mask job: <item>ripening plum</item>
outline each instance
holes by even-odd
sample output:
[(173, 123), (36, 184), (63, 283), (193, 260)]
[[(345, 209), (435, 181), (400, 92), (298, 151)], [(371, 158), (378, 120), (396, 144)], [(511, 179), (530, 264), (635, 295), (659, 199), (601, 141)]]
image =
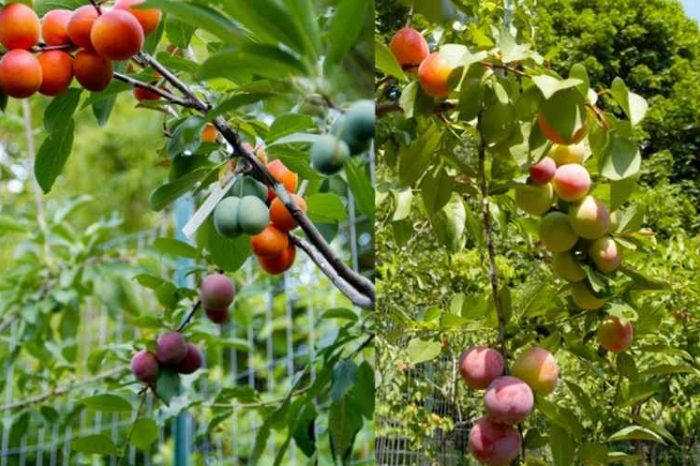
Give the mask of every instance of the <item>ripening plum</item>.
[(67, 29), (72, 13), (72, 11), (65, 9), (55, 9), (46, 13), (42, 19), (41, 26), (41, 34), (46, 45), (53, 46), (57, 46), (66, 45), (71, 43)]
[(155, 355), (147, 350), (142, 350), (134, 355), (131, 361), (131, 369), (136, 379), (149, 384), (155, 383), (158, 377), (159, 371), (159, 365)]
[(421, 33), (414, 29), (409, 27), (404, 27), (395, 33), (390, 42), (390, 49), (400, 65), (406, 67), (418, 66), (428, 55), (430, 51), (426, 40)]
[(548, 184), (554, 177), (557, 167), (553, 159), (549, 157), (544, 157), (537, 163), (531, 166), (529, 170), (530, 180), (534, 183), (540, 185)]
[(346, 144), (350, 155), (357, 155), (363, 153), (369, 149), (371, 141), (371, 138), (366, 138), (360, 137), (352, 131), (346, 115), (342, 115), (336, 119), (336, 120), (331, 127), (330, 136), (334, 136)]
[(73, 79), (73, 59), (71, 55), (61, 50), (50, 50), (42, 53), (38, 55), (38, 60), (41, 66), (43, 79), (39, 91), (42, 94), (48, 96), (56, 96), (66, 91), (69, 87)]
[(217, 205), (213, 213), (213, 223), (216, 230), (220, 235), (229, 238), (237, 237), (241, 232), (241, 227), (238, 220), (239, 212), (240, 199), (236, 197), (228, 197), (221, 200)]
[(616, 353), (623, 352), (629, 348), (633, 339), (633, 328), (630, 322), (623, 326), (619, 319), (613, 315), (604, 320), (598, 329), (597, 336), (600, 345), (607, 350)]
[(518, 456), (522, 447), (522, 439), (519, 433), (511, 426), (499, 423), (487, 416), (479, 419), (475, 422), (469, 434), (469, 449), (474, 458), (483, 464), (491, 466), (509, 466)]
[(558, 197), (565, 201), (571, 202), (576, 201), (582, 198), (589, 192), (591, 185), (591, 179), (589, 173), (583, 166), (576, 164), (566, 164), (557, 168), (553, 180), (554, 189)]
[(268, 189), (266, 185), (249, 176), (242, 176), (237, 178), (231, 189), (232, 194), (240, 198), (247, 196), (254, 196), (265, 202), (267, 198)]
[(323, 135), (311, 145), (311, 163), (313, 168), (323, 174), (328, 175), (332, 175), (337, 173), (343, 168), (345, 161), (350, 157), (350, 151), (346, 143), (342, 140), (330, 135)]
[(525, 382), (518, 378), (511, 376), (501, 376), (492, 381), (488, 387), (484, 397), (485, 407), (488, 415), (498, 422), (506, 424), (517, 424), (529, 416), (533, 409), (534, 405), (534, 396), (532, 390)]
[(286, 249), (282, 253), (275, 256), (264, 257), (260, 256), (256, 256), (261, 268), (271, 275), (278, 275), (283, 273), (290, 269), (294, 262), (296, 254), (296, 246), (290, 241)]
[(246, 196), (240, 199), (238, 209), (238, 224), (242, 232), (249, 235), (255, 235), (261, 232), (270, 222), (270, 215), (269, 210), (266, 204), (258, 198), (254, 196)]
[(283, 253), (289, 244), (289, 238), (287, 233), (279, 230), (272, 225), (268, 225), (262, 232), (251, 237), (251, 246), (253, 251), (256, 256), (267, 257), (277, 256)]
[(95, 20), (99, 17), (97, 10), (91, 5), (84, 5), (73, 11), (69, 20), (67, 27), (67, 33), (72, 43), (87, 50), (92, 50), (93, 46), (91, 40), (91, 33)]
[(145, 101), (157, 101), (161, 99), (161, 96), (157, 93), (147, 89), (140, 87), (134, 87), (133, 92), (134, 97), (140, 102)]
[(174, 369), (181, 374), (192, 374), (202, 367), (204, 358), (201, 349), (195, 345), (188, 342), (186, 345), (187, 350), (184, 359), (175, 365)]
[(583, 120), (580, 128), (579, 128), (572, 134), (563, 135), (547, 120), (543, 112), (539, 112), (537, 118), (539, 129), (546, 138), (555, 143), (562, 145), (570, 145), (578, 143), (586, 136), (588, 129), (587, 121), (585, 118), (585, 114), (583, 114)]
[(498, 377), (503, 375), (505, 368), (505, 362), (503, 357), (499, 351), (489, 348), (481, 346), (475, 346), (463, 353), (460, 359), (459, 371), (466, 384), (474, 389), (486, 389), (492, 381)]
[(574, 256), (571, 251), (566, 251), (564, 252), (552, 254), (552, 269), (556, 276), (564, 280), (571, 282), (578, 282), (584, 280), (586, 277), (586, 273)]
[(554, 198), (554, 193), (551, 183), (541, 185), (535, 184), (520, 184), (515, 187), (515, 200), (518, 207), (529, 214), (538, 216), (544, 214), (551, 208)]
[(571, 227), (569, 217), (564, 213), (557, 211), (553, 211), (543, 216), (540, 223), (539, 234), (541, 240), (549, 251), (554, 252), (563, 252), (572, 248), (577, 242), (579, 238)]
[(0, 10), (0, 42), (8, 51), (18, 49), (23, 49), (28, 50), (37, 44), (39, 40), (41, 25), (37, 14), (28, 6), (22, 3), (9, 3)]
[(74, 76), (81, 86), (87, 90), (94, 92), (99, 92), (107, 88), (113, 77), (113, 65), (111, 61), (104, 58), (94, 52), (86, 50), (82, 50), (75, 55), (73, 63)]
[(583, 281), (572, 284), (572, 298), (574, 303), (580, 308), (586, 310), (597, 310), (603, 307), (605, 303), (605, 300), (596, 296), (585, 281)]
[(570, 222), (573, 229), (580, 237), (587, 239), (597, 239), (608, 233), (610, 226), (610, 215), (608, 209), (603, 203), (592, 196), (585, 196), (579, 203), (572, 206), (569, 211)]
[(90, 37), (93, 47), (101, 56), (114, 61), (127, 60), (141, 51), (144, 43), (144, 31), (136, 17), (126, 10), (120, 9), (113, 9), (104, 13), (95, 20), (91, 30)]
[[(277, 182), (283, 184), (286, 190), (291, 193), (296, 192), (298, 185), (298, 175), (286, 167), (282, 161), (278, 159), (267, 164), (267, 168), (270, 173)], [(274, 199), (276, 195), (272, 190), (268, 190), (268, 200)]]
[(169, 331), (164, 333), (158, 338), (157, 342), (156, 359), (162, 364), (168, 366), (173, 366), (181, 362), (185, 357), (187, 353), (187, 346), (185, 338), (181, 333), (174, 331)]
[(205, 312), (210, 321), (214, 322), (213, 323), (221, 325), (228, 321), (229, 317), (229, 310), (227, 309), (213, 310), (215, 309), (206, 309)]
[[(297, 227), (298, 223), (284, 204), (278, 197), (273, 200), (270, 205), (270, 217), (272, 224), (278, 229), (285, 232), (289, 232)], [(305, 200), (300, 196), (296, 194), (289, 194), (297, 207), (303, 212), (307, 212), (308, 208)]]
[(205, 276), (202, 280), (200, 286), (200, 300), (204, 309), (226, 309), (233, 303), (235, 296), (235, 285), (225, 274), (219, 273), (215, 273)]
[(443, 98), (448, 96), (450, 91), (449, 79), (453, 69), (447, 59), (438, 52), (434, 52), (426, 57), (419, 66), (418, 73), (420, 83), (425, 93), (430, 96), (438, 98)]
[(554, 160), (557, 166), (560, 166), (568, 164), (583, 164), (589, 151), (587, 144), (584, 141), (577, 144), (567, 145), (554, 144), (549, 152), (549, 156)]
[(160, 10), (153, 8), (140, 8), (136, 6), (145, 2), (145, 0), (118, 0), (113, 7), (116, 9), (123, 9), (131, 13), (141, 25), (144, 35), (147, 36), (157, 28), (161, 20), (162, 14)]
[(19, 99), (29, 97), (38, 91), (41, 86), (43, 80), (41, 63), (31, 52), (21, 49), (7, 51), (0, 61), (0, 87), (6, 95)]
[(555, 358), (550, 352), (543, 348), (539, 347), (532, 347), (523, 352), (517, 359), (513, 365), (511, 371), (512, 375), (522, 380), (529, 385), (533, 392), (542, 395), (547, 395), (554, 391), (558, 381), (559, 372), (557, 362)]
[(612, 272), (618, 268), (622, 262), (622, 251), (618, 246), (615, 240), (609, 236), (604, 236), (592, 242), (588, 250), (589, 256), (596, 266), (599, 271), (606, 273)]
[(218, 136), (218, 132), (215, 126), (211, 123), (206, 123), (202, 129), (201, 136), (202, 141), (208, 143), (216, 143)]

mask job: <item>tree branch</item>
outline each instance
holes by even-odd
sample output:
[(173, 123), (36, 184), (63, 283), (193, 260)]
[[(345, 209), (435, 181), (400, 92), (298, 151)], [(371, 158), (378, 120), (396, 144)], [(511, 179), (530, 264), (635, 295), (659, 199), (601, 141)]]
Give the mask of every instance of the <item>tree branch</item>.
[(115, 72), (113, 74), (114, 78), (118, 80), (139, 88), (145, 89), (162, 97), (171, 103), (187, 108), (195, 108), (191, 102), (181, 99), (160, 87), (135, 79), (121, 73)]
[(189, 324), (196, 313), (201, 306), (201, 300), (198, 299), (194, 305), (192, 307), (188, 314), (182, 322), (177, 329), (177, 332), (180, 332)]

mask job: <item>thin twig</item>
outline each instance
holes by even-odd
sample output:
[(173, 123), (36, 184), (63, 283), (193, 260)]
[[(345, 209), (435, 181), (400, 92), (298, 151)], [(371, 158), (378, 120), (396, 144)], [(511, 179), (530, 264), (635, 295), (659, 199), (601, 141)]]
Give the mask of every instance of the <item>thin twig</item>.
[(190, 322), (198, 310), (201, 306), (201, 300), (197, 300), (195, 304), (192, 307), (190, 311), (183, 321), (182, 322), (177, 329), (177, 332), (181, 332)]
[(181, 99), (178, 97), (160, 87), (136, 79), (118, 72), (113, 73), (114, 78), (118, 80), (139, 88), (145, 89), (162, 97), (171, 103), (188, 108), (195, 108), (191, 102)]
[(148, 394), (147, 390), (142, 390), (139, 394), (140, 400), (134, 421), (131, 426), (129, 430), (125, 439), (123, 448), (122, 452), (120, 456), (125, 456), (128, 450), (130, 442), (134, 432), (136, 423), (140, 417), (142, 413), (145, 406)]

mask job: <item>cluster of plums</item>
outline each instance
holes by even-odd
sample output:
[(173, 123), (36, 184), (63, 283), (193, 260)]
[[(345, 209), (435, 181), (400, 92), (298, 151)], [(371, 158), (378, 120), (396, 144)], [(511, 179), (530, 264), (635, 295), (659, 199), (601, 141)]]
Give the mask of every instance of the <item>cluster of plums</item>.
[[(113, 61), (127, 60), (141, 51), (146, 36), (156, 29), (161, 19), (161, 13), (157, 8), (141, 9), (134, 7), (145, 0), (118, 0), (112, 8), (101, 6), (101, 15), (93, 5), (85, 5), (75, 10), (57, 9), (49, 11), (41, 20), (31, 8), (21, 3), (11, 3), (0, 9), (0, 42), (7, 51), (0, 61), (0, 87), (6, 95), (16, 98), (26, 98), (38, 92), (48, 96), (56, 96), (66, 91), (75, 77), (82, 87), (93, 92), (104, 90), (113, 78)], [(40, 38), (44, 43), (39, 46)]]
[(366, 151), (369, 147), (374, 134), (375, 124), (375, 107), (373, 101), (367, 100), (362, 100), (354, 103), (348, 108), (347, 112), (338, 118), (331, 127), (330, 133), (319, 137), (312, 145), (310, 153), (312, 168), (325, 175), (332, 175), (338, 173), (343, 167), (346, 161), (352, 156), (358, 155)]
[(510, 464), (520, 453), (522, 446), (521, 434), (513, 427), (532, 413), (535, 401), (534, 393), (545, 396), (553, 392), (557, 384), (559, 372), (556, 360), (550, 352), (540, 347), (532, 347), (523, 352), (512, 366), (511, 375), (505, 375), (506, 365), (503, 355), (497, 350), (482, 346), (475, 346), (463, 353), (460, 360), (459, 370), (462, 377), (469, 387), (475, 390), (485, 390), (484, 401), (486, 416), (475, 421), (469, 435), (469, 447), (471, 453), (480, 463), (492, 466), (504, 466)]
[(152, 386), (156, 383), (161, 368), (171, 369), (180, 374), (191, 374), (202, 368), (204, 357), (201, 349), (195, 345), (186, 341), (185, 337), (181, 333), (174, 331), (169, 331), (162, 334), (158, 339), (155, 353), (148, 350), (143, 350), (136, 353), (131, 360), (131, 369), (136, 379)]
[(397, 60), (404, 70), (412, 72), (417, 68), (418, 78), (423, 90), (427, 95), (438, 98), (448, 97), (450, 91), (449, 78), (454, 68), (445, 57), (439, 52), (430, 53), (429, 45), (421, 33), (411, 27), (405, 27), (396, 32), (390, 41), (390, 49)]
[[(249, 235), (253, 252), (262, 268), (269, 273), (274, 275), (283, 273), (293, 265), (296, 254), (296, 247), (289, 238), (289, 232), (299, 225), (279, 197), (264, 184), (245, 174), (239, 177), (233, 185), (230, 195), (219, 202), (213, 213), (214, 227), (219, 234), (228, 238), (233, 238), (243, 234)], [(307, 205), (303, 198), (295, 193), (298, 185), (298, 175), (286, 167), (282, 161), (275, 160), (267, 164), (268, 170), (277, 181), (284, 185), (297, 206), (303, 211), (307, 211)]]
[[(530, 167), (527, 183), (518, 185), (515, 190), (516, 204), (530, 215), (541, 216), (539, 235), (543, 244), (552, 254), (552, 269), (556, 276), (571, 283), (572, 299), (576, 306), (585, 310), (600, 310), (605, 304), (605, 300), (594, 293), (582, 264), (586, 264), (604, 274), (611, 274), (622, 264), (622, 250), (611, 234), (614, 229), (614, 218), (604, 203), (590, 194), (592, 184), (590, 175), (583, 165), (588, 151), (587, 146), (580, 142), (568, 145), (554, 144), (546, 156)], [(617, 317), (611, 316), (605, 319), (598, 329), (598, 341), (608, 351), (620, 352), (628, 349), (633, 337), (632, 323), (622, 324)]]

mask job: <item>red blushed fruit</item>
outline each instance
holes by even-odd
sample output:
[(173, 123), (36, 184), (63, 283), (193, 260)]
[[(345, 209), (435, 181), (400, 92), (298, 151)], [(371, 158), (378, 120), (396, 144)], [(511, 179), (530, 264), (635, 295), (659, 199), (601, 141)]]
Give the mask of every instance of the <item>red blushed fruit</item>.
[(187, 352), (184, 359), (174, 367), (177, 372), (183, 374), (192, 374), (201, 368), (203, 364), (203, 355), (201, 349), (191, 343), (187, 343)]
[(474, 389), (486, 389), (492, 381), (503, 374), (505, 369), (505, 362), (500, 352), (493, 349), (481, 346), (476, 346), (463, 353), (460, 360), (459, 370), (462, 377), (469, 386)]
[(557, 167), (555, 161), (549, 157), (545, 157), (537, 163), (531, 166), (529, 172), (531, 180), (536, 184), (542, 185), (550, 182), (554, 177)]
[(95, 8), (91, 5), (85, 5), (75, 10), (74, 10), (69, 20), (67, 27), (67, 33), (72, 43), (78, 46), (89, 50), (93, 49), (91, 38), (91, 32), (94, 22), (99, 16)]
[(450, 91), (449, 86), (449, 78), (452, 71), (452, 67), (449, 63), (438, 51), (431, 54), (422, 61), (418, 70), (418, 74), (421, 85), (425, 93), (431, 96), (439, 98), (447, 97)]
[(168, 366), (173, 366), (181, 362), (185, 357), (187, 353), (187, 345), (184, 336), (178, 332), (172, 331), (163, 333), (158, 339), (157, 342), (156, 359), (162, 364)]
[(618, 317), (610, 316), (600, 326), (597, 333), (598, 340), (601, 346), (607, 350), (616, 353), (623, 352), (628, 349), (632, 342), (633, 338), (633, 328), (630, 322), (623, 326)]
[(45, 43), (50, 46), (57, 46), (70, 44), (71, 42), (67, 32), (68, 24), (72, 15), (72, 11), (64, 9), (57, 9), (48, 12), (43, 18), (41, 26), (42, 36)]
[(555, 192), (560, 199), (570, 202), (576, 201), (584, 197), (590, 189), (591, 185), (591, 179), (589, 173), (583, 166), (576, 164), (566, 164), (557, 168), (555, 175), (552, 181)]
[(224, 274), (215, 273), (208, 275), (202, 279), (200, 287), (200, 298), (205, 309), (226, 309), (231, 305), (235, 297), (235, 286), (231, 280)]
[(110, 83), (113, 77), (113, 65), (111, 61), (100, 56), (94, 52), (84, 50), (77, 53), (74, 59), (74, 74), (76, 79), (84, 89), (94, 92), (98, 92), (104, 90)]
[[(286, 190), (291, 193), (295, 193), (298, 185), (298, 175), (290, 170), (279, 160), (274, 160), (267, 165), (267, 168), (270, 173), (279, 183), (283, 184)], [(276, 195), (273, 190), (269, 189), (268, 198), (270, 200), (274, 199)]]
[(73, 78), (73, 59), (70, 54), (59, 50), (54, 50), (42, 53), (37, 57), (42, 69), (43, 80), (39, 90), (40, 93), (47, 96), (54, 96), (64, 93), (69, 87)]
[(144, 0), (118, 0), (113, 8), (118, 9), (122, 9), (130, 12), (138, 21), (142, 27), (144, 35), (148, 35), (157, 28), (161, 20), (162, 14), (160, 10), (152, 8), (143, 9), (141, 8), (135, 8), (135, 6), (144, 3)]
[(296, 252), (296, 248), (294, 244), (290, 242), (286, 250), (279, 255), (270, 257), (264, 257), (256, 256), (261, 268), (271, 275), (278, 275), (283, 273), (290, 269), (295, 260)]
[(42, 83), (43, 78), (41, 65), (36, 57), (31, 53), (25, 50), (18, 49), (7, 52), (0, 61), (0, 87), (8, 96), (16, 98), (25, 98), (30, 96), (38, 91)]
[(133, 91), (134, 97), (139, 101), (155, 101), (160, 100), (161, 96), (156, 93), (146, 89), (138, 87), (135, 87)]
[(206, 309), (205, 312), (210, 321), (216, 324), (223, 324), (227, 322), (229, 318), (229, 310), (227, 309), (216, 310), (212, 309)]
[(131, 361), (131, 368), (132, 372), (137, 379), (143, 382), (151, 384), (157, 380), (159, 372), (159, 364), (154, 354), (146, 350), (142, 350), (134, 355)]
[(144, 32), (136, 17), (126, 10), (115, 9), (104, 13), (94, 21), (90, 35), (91, 41), (94, 49), (102, 56), (113, 61), (126, 60), (140, 52), (144, 43)]
[[(281, 231), (288, 232), (294, 229), (299, 225), (286, 207), (279, 198), (276, 198), (271, 202), (269, 211), (272, 224)], [(304, 199), (300, 196), (296, 194), (290, 194), (295, 203), (303, 212), (307, 212), (308, 208)]]
[(270, 224), (260, 233), (251, 237), (251, 246), (253, 251), (256, 256), (267, 257), (277, 256), (283, 253), (288, 246), (289, 242), (288, 234), (279, 230)]
[(399, 63), (403, 67), (417, 66), (429, 55), (429, 47), (427, 42), (423, 36), (416, 30), (409, 27), (405, 27), (396, 32), (391, 41), (390, 48)]
[(501, 424), (488, 417), (482, 417), (474, 423), (469, 435), (469, 449), (475, 459), (484, 464), (491, 466), (508, 466), (519, 455), (522, 445), (522, 439), (520, 435), (513, 427)]
[(21, 3), (11, 3), (0, 9), (0, 42), (7, 50), (22, 49), (29, 49), (37, 44), (39, 40), (41, 25), (38, 17), (34, 11), (29, 7)]
[(515, 377), (509, 376), (503, 376), (495, 379), (488, 387), (484, 397), (484, 402), (487, 413), (496, 421), (505, 424), (515, 424), (520, 422), (526, 418), (532, 411), (534, 406), (534, 396), (530, 387), (523, 381)]

